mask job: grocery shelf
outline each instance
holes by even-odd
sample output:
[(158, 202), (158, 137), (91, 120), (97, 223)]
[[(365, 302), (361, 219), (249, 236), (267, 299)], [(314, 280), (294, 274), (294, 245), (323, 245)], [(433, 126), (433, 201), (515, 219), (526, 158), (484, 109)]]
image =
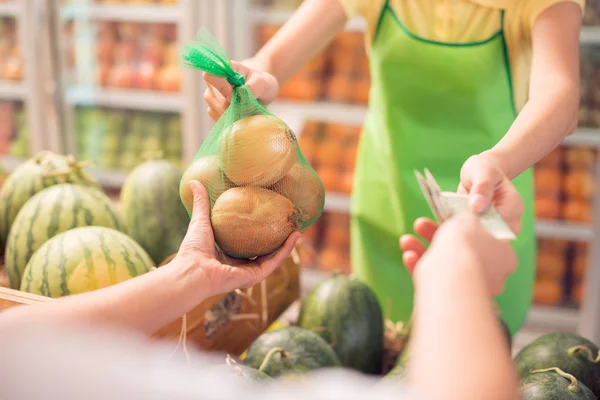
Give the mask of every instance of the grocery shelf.
[(94, 168), (89, 168), (88, 173), (100, 183), (102, 187), (109, 189), (120, 189), (123, 185), (129, 173), (126, 171), (115, 169), (108, 169), (93, 167)]
[(173, 5), (141, 4), (137, 5), (119, 4), (70, 4), (62, 7), (61, 16), (64, 20), (77, 19), (87, 19), (117, 21), (123, 21), (147, 23), (176, 23), (181, 20), (182, 12), (181, 6)]
[[(273, 25), (282, 25), (286, 23), (289, 18), (294, 14), (294, 10), (283, 10), (265, 6), (255, 6), (250, 8), (249, 13), (249, 18), (251, 22), (255, 23)], [(349, 20), (346, 25), (345, 30), (348, 31), (360, 32), (364, 31), (366, 25), (363, 19), (357, 17)]]
[(25, 99), (26, 93), (25, 85), (21, 82), (15, 81), (10, 81), (0, 80), (0, 99), (5, 100), (21, 100)]
[(183, 97), (178, 93), (173, 93), (139, 90), (108, 89), (93, 87), (75, 87), (67, 91), (66, 97), (69, 103), (74, 105), (99, 106), (122, 108), (134, 110), (169, 112), (180, 112), (183, 108), (184, 104)]
[(19, 11), (19, 5), (16, 0), (12, 0), (14, 1), (8, 2), (0, 3), (0, 16), (4, 16), (15, 17), (18, 15)]
[(578, 128), (573, 134), (566, 137), (562, 144), (565, 146), (574, 146), (591, 147), (600, 148), (600, 129), (594, 128)]
[(593, 237), (593, 229), (592, 225), (560, 221), (537, 220), (535, 228), (537, 236), (541, 238), (552, 239), (557, 239), (577, 241), (590, 241)]
[(13, 170), (24, 161), (24, 159), (19, 158), (7, 155), (0, 155), (0, 163), (9, 174)]
[(580, 44), (589, 44), (593, 45), (596, 44), (600, 45), (600, 26), (585, 26), (581, 28), (580, 39)]
[(358, 105), (344, 104), (325, 102), (302, 102), (283, 100), (278, 100), (269, 106), (269, 110), (277, 115), (284, 114), (300, 116), (305, 120), (324, 122), (337, 123), (342, 122), (346, 124), (362, 125), (367, 115), (367, 107)]
[(342, 193), (328, 192), (325, 199), (325, 211), (335, 212), (342, 213), (350, 213), (351, 209), (351, 196), (347, 194)]
[(556, 306), (545, 306), (533, 305), (528, 314), (527, 323), (528, 325), (537, 326), (547, 326), (552, 327), (552, 330), (572, 330), (577, 327), (579, 319), (579, 310), (571, 308)]

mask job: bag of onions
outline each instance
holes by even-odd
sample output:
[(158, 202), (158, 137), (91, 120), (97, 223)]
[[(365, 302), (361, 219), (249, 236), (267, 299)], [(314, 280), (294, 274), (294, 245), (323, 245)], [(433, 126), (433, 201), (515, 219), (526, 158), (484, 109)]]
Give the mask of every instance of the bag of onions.
[(325, 194), (323, 183), (301, 153), (294, 132), (282, 121), (267, 110), (245, 85), (245, 77), (233, 70), (229, 57), (207, 30), (202, 28), (194, 40), (183, 48), (182, 57), (185, 65), (226, 79), (233, 87), (232, 99), (229, 107), (217, 122), (183, 175), (180, 186), (181, 200), (190, 214), (193, 201), (193, 197), (187, 183), (192, 180), (199, 180), (209, 192), (211, 208), (211, 220), (217, 245), (225, 254), (237, 258), (251, 258), (269, 254), (281, 247), (291, 233), (295, 231), (304, 232), (319, 218), (323, 210)]

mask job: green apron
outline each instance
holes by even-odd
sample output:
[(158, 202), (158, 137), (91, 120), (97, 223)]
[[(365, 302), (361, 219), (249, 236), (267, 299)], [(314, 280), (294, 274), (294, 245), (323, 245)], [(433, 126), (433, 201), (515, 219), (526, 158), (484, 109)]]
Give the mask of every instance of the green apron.
[[(372, 45), (370, 57), (372, 84), (368, 114), (361, 137), (355, 178), (352, 215), (352, 260), (354, 274), (371, 286), (378, 296), (387, 317), (395, 322), (409, 320), (413, 305), (413, 280), (403, 267), (399, 239), (402, 234), (413, 232), (413, 223), (419, 216), (433, 217), (414, 175), (414, 170), (429, 169), (444, 190), (455, 191), (459, 184), (460, 169), (468, 157), (492, 148), (506, 133), (516, 117), (507, 52), (502, 30), (485, 41), (465, 44), (440, 43), (418, 37), (405, 27), (387, 2), (383, 9)], [(509, 277), (504, 291), (497, 299), (503, 318), (513, 334), (523, 325), (530, 306), (534, 280), (535, 246), (532, 171), (528, 170), (512, 181), (526, 203), (521, 232), (513, 243), (518, 255), (518, 269)]]

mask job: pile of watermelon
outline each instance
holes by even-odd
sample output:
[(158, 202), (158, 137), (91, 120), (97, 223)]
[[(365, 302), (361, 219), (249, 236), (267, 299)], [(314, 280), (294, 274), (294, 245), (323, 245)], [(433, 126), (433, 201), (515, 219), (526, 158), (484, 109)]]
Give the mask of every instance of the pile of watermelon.
[(174, 165), (162, 160), (147, 161), (133, 170), (127, 179), (121, 192), (122, 213), (116, 205), (102, 190), (99, 184), (86, 171), (86, 165), (73, 157), (47, 152), (41, 152), (17, 167), (6, 179), (0, 191), (0, 245), (4, 252), (4, 262), (11, 288), (48, 297), (58, 297), (90, 291), (118, 283), (148, 272), (169, 256), (176, 253), (188, 227), (189, 217), (179, 197), (179, 183), (183, 172)]

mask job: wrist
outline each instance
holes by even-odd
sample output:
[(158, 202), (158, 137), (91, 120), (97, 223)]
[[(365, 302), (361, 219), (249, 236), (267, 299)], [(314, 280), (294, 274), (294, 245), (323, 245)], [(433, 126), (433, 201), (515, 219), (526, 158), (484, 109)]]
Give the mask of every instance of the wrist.
[(175, 284), (184, 296), (189, 294), (189, 298), (197, 305), (213, 295), (211, 292), (211, 288), (206, 278), (204, 270), (198, 266), (198, 262), (181, 256), (176, 256), (170, 263), (162, 267), (167, 269), (172, 275)]
[[(466, 244), (454, 242), (451, 249), (447, 248), (442, 248), (432, 245), (417, 266), (413, 276), (416, 289), (419, 290), (419, 287), (426, 285), (440, 286), (440, 290), (450, 287), (459, 288), (469, 282), (482, 288), (485, 292), (487, 297), (494, 298), (487, 285), (482, 269), (481, 260), (472, 248)], [(455, 257), (448, 257), (449, 253)]]
[(480, 155), (483, 155), (491, 159), (504, 175), (510, 180), (515, 178), (514, 172), (509, 158), (507, 153), (501, 149), (495, 147), (491, 149), (480, 153)]

